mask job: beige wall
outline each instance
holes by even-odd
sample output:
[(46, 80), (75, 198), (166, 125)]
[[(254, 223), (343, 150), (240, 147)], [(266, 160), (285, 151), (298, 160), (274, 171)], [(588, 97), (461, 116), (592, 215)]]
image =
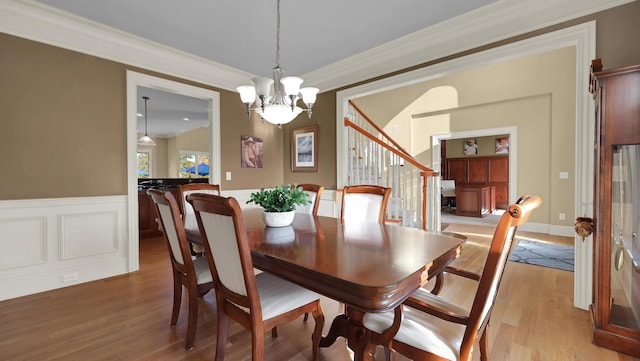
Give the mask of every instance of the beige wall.
[[(495, 145), (497, 137), (503, 137), (508, 136), (503, 134), (498, 134), (494, 136), (474, 137), (470, 137), (470, 139), (474, 139), (478, 146), (478, 151), (477, 156), (502, 156), (502, 154), (496, 154), (496, 147)], [(463, 153), (465, 140), (467, 139), (451, 139), (446, 141), (446, 154), (447, 158), (456, 158), (469, 157)]]
[[(283, 128), (283, 165), (284, 175), (283, 179), (284, 183), (291, 184), (313, 183), (323, 185), (327, 189), (336, 189), (336, 144), (335, 140), (336, 136), (335, 117), (336, 112), (335, 103), (335, 92), (322, 93), (318, 96), (317, 103), (323, 105), (314, 108), (311, 120), (304, 113), (298, 116), (296, 120)], [(297, 128), (304, 127), (311, 125), (319, 125), (319, 146), (318, 173), (296, 172), (291, 172), (291, 135), (293, 130)]]
[[(179, 81), (172, 77), (126, 66), (122, 64), (22, 39), (6, 34), (0, 34), (0, 127), (3, 137), (0, 143), (0, 200), (113, 195), (126, 194), (126, 96), (125, 71), (129, 69)], [(304, 113), (291, 125), (279, 129), (254, 119), (250, 121), (246, 118), (244, 106), (233, 92), (202, 86), (220, 92), (222, 172), (232, 171), (233, 181), (222, 181), (222, 189), (243, 189), (274, 185), (283, 182), (313, 182), (335, 187), (335, 132), (336, 90), (320, 93), (312, 120), (306, 120)], [(637, 19), (640, 12), (640, 2), (635, 2), (471, 51), (477, 51), (593, 19), (597, 19), (597, 56), (602, 58), (606, 68), (640, 63), (640, 44), (637, 40)], [(289, 141), (291, 129), (310, 124), (320, 124), (320, 171), (316, 174), (290, 173)], [(253, 135), (265, 139), (265, 169), (240, 169), (240, 135)], [(553, 69), (556, 65), (550, 62), (547, 69)], [(423, 64), (412, 68), (427, 66)]]
[[(573, 186), (575, 163), (575, 47), (570, 47), (462, 72), (408, 87), (356, 99), (358, 106), (390, 134), (392, 125), (398, 125), (398, 138), (404, 141), (403, 147), (409, 150), (419, 160), (431, 168), (431, 137), (436, 134), (470, 132), (485, 129), (511, 127), (517, 127), (517, 185), (516, 194), (537, 194), (545, 201), (545, 206), (536, 215), (536, 222), (559, 224), (552, 215), (562, 212), (569, 215), (573, 214), (574, 197)], [(387, 96), (398, 98), (395, 102), (398, 114), (390, 114), (383, 101)], [(495, 155), (495, 145), (493, 137), (487, 144), (479, 143), (479, 151)], [(571, 182), (554, 177), (560, 170), (569, 172)], [(447, 149), (458, 150), (461, 154), (462, 145), (448, 144)], [(405, 96), (391, 95), (397, 92)], [(390, 118), (382, 119), (382, 114)]]

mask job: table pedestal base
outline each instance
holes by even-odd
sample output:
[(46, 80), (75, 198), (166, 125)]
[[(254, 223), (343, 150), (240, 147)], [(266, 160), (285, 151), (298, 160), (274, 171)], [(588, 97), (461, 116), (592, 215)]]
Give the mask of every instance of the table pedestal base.
[(355, 309), (351, 307), (345, 306), (345, 314), (340, 315), (335, 318), (332, 323), (328, 334), (321, 339), (320, 343), (320, 347), (329, 347), (336, 341), (338, 337), (344, 337), (347, 341), (347, 345), (354, 353), (354, 361), (373, 360), (373, 355), (369, 352), (367, 352), (367, 348), (370, 344), (370, 336), (367, 332), (363, 324), (363, 320), (365, 312)]

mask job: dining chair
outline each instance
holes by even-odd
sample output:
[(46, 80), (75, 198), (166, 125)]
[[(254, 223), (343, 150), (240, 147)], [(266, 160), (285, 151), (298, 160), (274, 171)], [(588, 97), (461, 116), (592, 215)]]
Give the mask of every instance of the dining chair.
[(383, 224), (385, 219), (385, 214), (387, 206), (392, 189), (385, 187), (374, 185), (354, 185), (352, 186), (345, 186), (342, 192), (342, 202), (341, 206), (340, 219), (346, 222), (369, 222)]
[(295, 211), (298, 213), (301, 213), (317, 215), (320, 199), (322, 193), (325, 187), (319, 185), (313, 184), (299, 184), (291, 186), (293, 187), (301, 189), (308, 195), (308, 198), (311, 203), (305, 205), (301, 205), (297, 206)]
[(248, 238), (241, 208), (235, 198), (227, 198), (214, 195), (193, 193), (187, 197), (194, 209), (204, 242), (206, 258), (213, 274), (217, 305), (218, 326), (217, 337), (216, 360), (222, 361), (225, 355), (229, 319), (230, 317), (252, 332), (252, 360), (261, 361), (264, 357), (264, 335), (266, 330), (272, 329), (278, 325), (291, 321), (306, 313), (311, 313), (315, 320), (315, 327), (312, 336), (312, 348), (313, 360), (319, 360), (319, 345), (324, 324), (324, 318), (318, 294), (266, 272), (254, 273)]
[(198, 306), (199, 298), (203, 296), (214, 287), (212, 276), (206, 258), (200, 258), (192, 259), (177, 201), (171, 192), (151, 189), (147, 191), (155, 204), (162, 230), (163, 236), (167, 244), (173, 272), (173, 280), (174, 286), (171, 322), (172, 328), (176, 325), (180, 310), (183, 286), (187, 291), (188, 299), (188, 319), (186, 345), (187, 350), (193, 350), (197, 325)]
[[(449, 274), (458, 276), (470, 279), (470, 280), (479, 281), (480, 275), (476, 273), (449, 265), (448, 265), (439, 272), (433, 275), (428, 279), (430, 279), (435, 277), (435, 281), (432, 288), (430, 292), (433, 294), (437, 295), (440, 293), (444, 286), (445, 279), (444, 275)], [(468, 237), (462, 234), (458, 233), (445, 231), (441, 231), (440, 233), (456, 238), (460, 239), (466, 242)]]
[(412, 294), (404, 303), (393, 311), (385, 313), (369, 313), (365, 315), (363, 323), (369, 334), (371, 342), (367, 351), (372, 352), (376, 345), (384, 345), (386, 361), (390, 360), (392, 349), (413, 360), (461, 360), (468, 361), (472, 359), (472, 351), (476, 342), (479, 341), (480, 360), (488, 361), (487, 327), (517, 227), (527, 222), (532, 211), (541, 204), (541, 198), (524, 196), (517, 202), (511, 205), (501, 218), (494, 232), (489, 251), (470, 311), (446, 299), (421, 289)]
[(178, 189), (180, 197), (181, 211), (182, 217), (187, 238), (191, 246), (194, 253), (201, 254), (204, 250), (193, 207), (186, 201), (186, 197), (190, 194), (195, 193), (199, 193), (220, 195), (220, 185), (216, 184), (200, 183), (193, 183), (189, 184), (178, 185)]
[(441, 210), (447, 209), (451, 212), (453, 212), (456, 205), (455, 180), (441, 180)]

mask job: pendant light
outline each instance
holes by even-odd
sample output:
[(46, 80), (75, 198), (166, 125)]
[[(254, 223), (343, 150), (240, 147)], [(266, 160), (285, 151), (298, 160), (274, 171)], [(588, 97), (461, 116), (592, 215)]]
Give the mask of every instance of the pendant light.
[(143, 96), (144, 101), (145, 105), (145, 111), (144, 115), (145, 119), (145, 132), (144, 136), (140, 137), (137, 142), (138, 145), (143, 146), (155, 146), (156, 144), (152, 139), (152, 138), (148, 136), (147, 127), (147, 102), (149, 99), (149, 97)]

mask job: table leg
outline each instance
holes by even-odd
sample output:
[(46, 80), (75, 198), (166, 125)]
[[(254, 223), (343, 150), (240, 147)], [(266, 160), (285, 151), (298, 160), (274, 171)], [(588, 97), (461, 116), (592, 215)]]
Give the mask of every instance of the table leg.
[(345, 305), (345, 313), (336, 317), (333, 321), (328, 334), (321, 339), (320, 343), (320, 347), (330, 347), (340, 336), (345, 338), (349, 347), (354, 353), (354, 361), (372, 360), (371, 355), (366, 355), (366, 350), (369, 343), (369, 339), (370, 335), (367, 333), (363, 323), (365, 312), (358, 310)]

